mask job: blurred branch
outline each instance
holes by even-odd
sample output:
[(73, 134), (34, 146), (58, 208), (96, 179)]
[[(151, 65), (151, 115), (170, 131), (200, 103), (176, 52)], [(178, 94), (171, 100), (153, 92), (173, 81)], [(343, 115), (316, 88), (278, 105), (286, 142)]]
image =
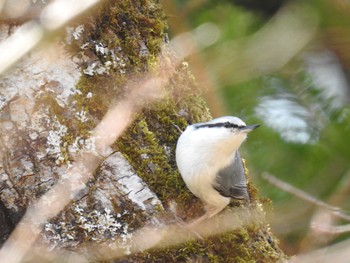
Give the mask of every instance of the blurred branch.
[[(345, 220), (350, 221), (350, 216), (346, 214), (340, 208), (332, 206), (303, 191), (275, 177), (267, 173), (263, 173), (262, 178), (266, 180), (270, 183), (286, 192), (313, 204), (319, 207), (326, 209), (331, 212), (332, 215)], [(313, 217), (310, 224), (312, 230), (318, 233), (340, 234), (343, 233), (350, 232), (350, 224), (343, 225), (337, 226), (332, 225), (334, 220), (329, 216), (323, 212), (320, 212)]]
[(318, 17), (311, 7), (304, 5), (290, 4), (281, 9), (266, 25), (253, 35), (245, 39), (238, 40), (234, 40), (218, 46), (209, 54), (210, 58), (209, 68), (222, 80), (222, 84), (236, 84), (277, 70), (284, 66), (300, 52), (312, 39), (317, 31)]
[(262, 174), (262, 178), (264, 179), (273, 185), (279, 188), (284, 191), (289, 193), (301, 199), (320, 207), (324, 208), (328, 210), (334, 215), (342, 219), (350, 221), (350, 216), (344, 213), (340, 208), (332, 206), (320, 200), (306, 192), (291, 185), (265, 172), (265, 173)]
[[(206, 62), (204, 60), (200, 52), (203, 48), (203, 43), (196, 41), (192, 40), (192, 46), (194, 45), (197, 51), (192, 53), (189, 59), (191, 66), (191, 70), (196, 78), (196, 80), (199, 84), (204, 92), (205, 99), (210, 107), (213, 116), (222, 116), (224, 111), (222, 105), (224, 104), (222, 100), (215, 91), (219, 89), (217, 82), (211, 78), (204, 66)], [(186, 21), (186, 17), (190, 15), (190, 13), (200, 5), (206, 4), (207, 0), (189, 1), (185, 7), (179, 8), (178, 9), (173, 0), (166, 0), (162, 2), (167, 14), (170, 14), (168, 21), (169, 26), (170, 30), (173, 35), (178, 35), (184, 32), (189, 32), (191, 29), (187, 25)]]
[[(261, 222), (264, 215), (259, 207), (250, 207), (249, 210), (245, 208), (237, 208), (224, 211), (216, 217), (207, 220), (197, 225), (193, 228), (189, 228), (185, 225), (175, 224), (158, 227), (144, 227), (138, 230), (133, 233), (132, 244), (130, 254), (134, 254), (146, 251), (152, 249), (163, 249), (189, 241), (196, 239), (200, 236), (203, 237), (208, 237), (213, 235), (235, 230), (242, 227), (247, 227), (257, 222)], [(65, 250), (53, 251), (49, 251), (43, 246), (30, 252), (29, 258), (34, 260), (43, 259), (58, 262), (95, 262), (99, 261), (117, 259), (125, 256), (125, 250), (118, 245), (122, 238), (98, 244), (92, 244), (83, 245), (77, 248), (78, 252), (73, 252)]]
[(314, 220), (313, 221), (311, 224), (311, 226), (314, 231), (326, 233), (333, 234), (340, 234), (350, 232), (350, 224), (336, 226), (322, 222), (315, 223)]
[(350, 239), (346, 240), (336, 244), (337, 245), (328, 246), (325, 248), (320, 249), (306, 254), (297, 256), (292, 258), (289, 262), (290, 263), (305, 263), (324, 262), (343, 263), (347, 263), (349, 262), (350, 254), (350, 249), (349, 251), (350, 243)]
[(43, 9), (39, 18), (28, 22), (18, 27), (10, 37), (0, 43), (0, 74), (1, 74), (15, 63), (42, 41), (45, 34), (56, 30), (78, 15), (84, 12), (102, 0), (86, 0), (82, 1), (78, 0), (56, 0)]
[(345, 174), (344, 176), (338, 184), (339, 186), (329, 199), (329, 203), (330, 202), (333, 204), (341, 204), (345, 202), (346, 202), (346, 200), (350, 195), (350, 170), (348, 170)]
[[(313, 231), (319, 233), (340, 234), (350, 232), (350, 224), (342, 225), (337, 226), (333, 225), (334, 221), (334, 218), (327, 215), (326, 211), (322, 210), (315, 213), (311, 221), (311, 226)], [(349, 170), (339, 184), (341, 186), (332, 195), (329, 199), (330, 203), (340, 204), (344, 203), (349, 195), (350, 183), (349, 178), (350, 180), (350, 175)]]
[[(198, 238), (198, 235), (204, 238), (240, 228), (244, 226), (246, 227), (257, 222), (261, 222), (263, 215), (259, 207), (250, 207), (249, 210), (245, 208), (239, 208), (225, 211), (216, 217), (212, 218), (201, 223), (192, 228), (188, 228), (187, 226), (175, 225), (166, 226), (162, 229), (145, 227), (136, 232), (133, 241), (133, 248), (132, 253), (136, 253), (153, 248), (165, 248), (176, 245)], [(115, 249), (111, 249), (111, 243), (106, 244), (101, 244), (90, 247), (93, 251), (98, 252), (97, 255), (104, 255), (96, 258), (92, 257), (93, 261), (104, 259), (110, 259), (125, 256)]]

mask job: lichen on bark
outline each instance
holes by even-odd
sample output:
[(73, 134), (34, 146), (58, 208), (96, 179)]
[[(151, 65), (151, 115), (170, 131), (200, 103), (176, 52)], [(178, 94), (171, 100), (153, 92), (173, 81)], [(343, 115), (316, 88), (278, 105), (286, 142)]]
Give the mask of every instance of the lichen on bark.
[[(165, 16), (159, 3), (153, 0), (128, 0), (124, 1), (111, 1), (99, 6), (87, 17), (67, 28), (63, 54), (58, 61), (51, 61), (51, 67), (58, 67), (66, 60), (75, 65), (77, 70), (69, 83), (59, 76), (49, 78), (45, 75), (24, 95), (18, 90), (10, 97), (5, 98), (2, 112), (9, 112), (10, 119), (1, 123), (3, 171), (0, 176), (0, 183), (2, 188), (0, 207), (7, 217), (14, 217), (8, 225), (12, 227), (26, 206), (47, 191), (65, 172), (65, 168), (74, 158), (75, 154), (85, 147), (90, 147), (89, 132), (97, 125), (112, 103), (123, 99), (138, 80), (146, 73), (157, 69), (157, 57), (163, 46), (167, 44)], [(166, 95), (162, 100), (147, 105), (135, 115), (135, 119), (128, 129), (111, 147), (104, 160), (87, 186), (62, 212), (45, 225), (43, 234), (48, 244), (54, 247), (73, 249), (86, 242), (101, 242), (121, 237), (123, 241), (119, 245), (125, 248), (126, 257), (122, 262), (199, 262), (282, 262), (286, 257), (278, 248), (265, 220), (222, 234), (207, 237), (202, 240), (192, 240), (179, 245), (128, 255), (133, 232), (144, 225), (156, 226), (162, 224), (173, 224), (177, 218), (187, 221), (203, 213), (202, 203), (188, 191), (177, 170), (175, 160), (175, 146), (180, 133), (174, 125), (184, 129), (188, 124), (208, 120), (211, 116), (186, 62), (182, 62), (165, 87)], [(251, 207), (262, 207), (255, 188), (250, 181), (249, 191), (252, 202)], [(242, 205), (238, 202), (233, 202), (231, 210)], [(144, 191), (144, 195), (135, 200), (140, 191)], [(139, 191), (128, 190), (129, 184)], [(19, 69), (27, 64), (18, 64)], [(8, 130), (14, 132), (9, 137)]]

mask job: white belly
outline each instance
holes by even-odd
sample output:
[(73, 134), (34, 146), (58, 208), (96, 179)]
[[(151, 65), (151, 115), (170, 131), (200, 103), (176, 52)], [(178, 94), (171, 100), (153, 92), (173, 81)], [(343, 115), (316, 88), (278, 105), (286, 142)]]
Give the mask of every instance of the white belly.
[[(187, 164), (187, 167), (183, 170), (180, 164), (179, 169), (182, 177), (187, 186), (192, 193), (196, 196), (202, 200), (207, 204), (218, 208), (222, 207), (223, 208), (229, 204), (230, 198), (222, 196), (218, 191), (214, 189), (215, 180), (216, 176), (216, 171), (215, 167), (195, 164)], [(193, 166), (189, 169), (188, 167), (189, 165)]]
[(206, 179), (210, 177), (210, 176), (201, 175), (198, 175), (194, 176), (188, 176), (185, 178), (183, 177), (184, 180), (187, 186), (194, 195), (201, 199), (207, 204), (218, 208), (220, 207), (224, 207), (228, 205), (230, 201), (230, 198), (222, 196), (218, 191), (213, 188), (213, 185), (214, 181), (210, 181)]

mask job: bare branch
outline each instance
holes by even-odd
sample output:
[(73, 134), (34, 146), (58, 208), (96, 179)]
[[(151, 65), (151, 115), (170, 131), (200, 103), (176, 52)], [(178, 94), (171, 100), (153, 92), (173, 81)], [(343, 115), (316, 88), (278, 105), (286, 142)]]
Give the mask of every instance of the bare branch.
[(305, 254), (294, 257), (288, 262), (291, 263), (305, 263), (324, 262), (343, 263), (347, 263), (349, 260), (350, 256), (350, 252), (349, 248), (350, 244), (350, 239), (343, 241), (334, 245)]
[(265, 173), (262, 174), (262, 178), (266, 180), (270, 183), (279, 188), (301, 199), (320, 207), (324, 208), (328, 210), (334, 215), (340, 218), (350, 221), (350, 216), (344, 213), (340, 208), (333, 206), (330, 205), (320, 200), (306, 192), (291, 185), (265, 172)]

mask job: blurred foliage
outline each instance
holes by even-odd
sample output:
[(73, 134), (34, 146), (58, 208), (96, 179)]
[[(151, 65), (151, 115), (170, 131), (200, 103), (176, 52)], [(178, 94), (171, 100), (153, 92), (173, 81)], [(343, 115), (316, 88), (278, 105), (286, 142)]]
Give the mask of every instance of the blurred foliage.
[[(260, 123), (264, 126), (250, 135), (248, 142), (242, 148), (242, 155), (247, 159), (252, 178), (260, 190), (262, 196), (272, 199), (274, 208), (273, 228), (279, 233), (285, 248), (292, 253), (319, 245), (316, 238), (305, 245), (309, 239), (309, 224), (316, 207), (264, 181), (260, 176), (263, 172), (267, 172), (321, 199), (345, 210), (350, 210), (350, 135), (350, 117), (348, 72), (350, 63), (350, 3), (341, 0), (333, 1), (319, 0), (309, 1), (307, 6), (294, 1), (211, 1), (199, 0), (190, 2), (178, 0), (164, 2), (170, 18), (170, 35), (175, 35), (181, 32), (189, 31), (205, 23), (211, 22), (219, 29), (220, 35), (219, 40), (212, 46), (199, 53), (207, 75), (214, 80), (219, 98), (224, 102), (224, 114), (238, 116), (248, 123)], [(222, 75), (221, 71), (228, 72), (227, 65), (219, 66), (212, 61), (220, 61), (217, 56), (227, 60), (231, 58), (227, 47), (221, 54), (216, 51), (221, 48), (234, 43), (252, 38), (254, 34), (269, 24), (277, 13), (296, 5), (302, 8), (312, 16), (317, 17), (317, 29), (309, 43), (284, 65), (271, 72), (251, 75), (248, 79), (237, 81), (234, 77), (237, 71)], [(339, 75), (344, 84), (334, 93), (332, 81), (327, 84), (328, 80), (339, 79)], [(320, 60), (315, 64), (309, 63), (314, 58), (321, 58), (327, 52), (326, 59)], [(312, 71), (320, 65), (327, 70), (327, 75), (322, 71)], [(273, 52), (275, 43), (271, 42), (270, 48)], [(337, 70), (336, 74), (330, 69), (335, 66)], [(346, 233), (343, 238), (350, 237)]]
[(267, 17), (275, 14), (288, 0), (231, 0), (232, 3), (238, 5), (238, 6), (242, 6), (246, 8), (257, 12), (262, 14)]

